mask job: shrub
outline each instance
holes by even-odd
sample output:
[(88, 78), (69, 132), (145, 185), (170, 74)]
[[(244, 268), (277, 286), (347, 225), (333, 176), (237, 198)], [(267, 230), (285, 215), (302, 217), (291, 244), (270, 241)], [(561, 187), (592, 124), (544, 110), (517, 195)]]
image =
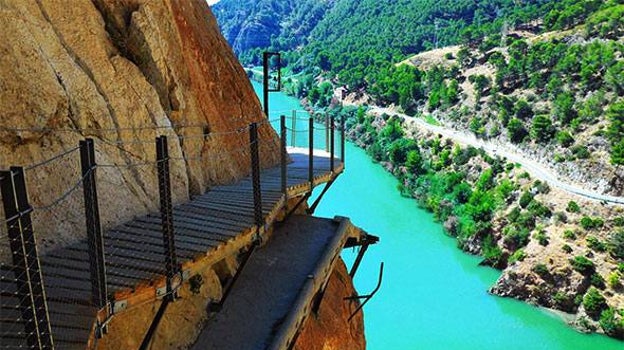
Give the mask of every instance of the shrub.
[(601, 227), (605, 224), (604, 223), (603, 219), (599, 218), (593, 218), (586, 216), (585, 216), (580, 220), (580, 224), (585, 230), (589, 230), (596, 229)]
[(546, 206), (540, 202), (536, 200), (534, 200), (530, 202), (530, 203), (527, 207), (527, 209), (530, 213), (536, 217), (544, 218), (548, 218), (552, 216), (552, 211)]
[(617, 227), (624, 227), (624, 217), (617, 217), (613, 219), (613, 225)]
[(578, 204), (574, 201), (570, 201), (567, 206), (566, 211), (570, 212), (571, 213), (578, 213), (580, 212), (580, 208)]
[(556, 305), (561, 306), (565, 305), (568, 301), (569, 299), (565, 292), (559, 291), (558, 292), (557, 291), (553, 297), (553, 301), (554, 300)]
[(562, 246), (562, 250), (567, 253), (568, 253), (568, 254), (572, 252), (574, 250), (567, 244), (566, 244)]
[(572, 230), (565, 230), (563, 235), (565, 239), (572, 240), (576, 239), (576, 233)]
[(545, 264), (539, 263), (535, 265), (534, 265), (532, 269), (536, 274), (542, 277), (543, 277), (547, 276), (549, 272), (547, 267)]
[(565, 131), (561, 131), (556, 134), (556, 138), (559, 143), (560, 144), (564, 147), (568, 147), (572, 145), (574, 143), (574, 139), (569, 132)]
[(531, 230), (535, 228), (535, 218), (531, 213), (527, 212), (522, 214), (521, 214), (517, 221), (517, 223), (519, 226), (528, 230)]
[(520, 207), (525, 208), (530, 204), (533, 199), (533, 195), (528, 191), (525, 190), (521, 196), (519, 202)]
[(604, 278), (599, 274), (597, 273), (593, 273), (590, 278), (590, 283), (597, 288), (602, 290), (603, 289), (606, 287)]
[(620, 230), (613, 234), (610, 240), (609, 245), (609, 250), (612, 256), (617, 259), (624, 259), (624, 230)]
[(561, 223), (567, 223), (568, 219), (567, 215), (563, 212), (555, 212), (554, 215), (556, 222)]
[(523, 141), (528, 135), (528, 133), (523, 124), (518, 118), (512, 118), (507, 125), (508, 136), (512, 143), (519, 143)]
[(528, 120), (532, 118), (534, 114), (534, 113), (531, 107), (527, 101), (523, 100), (519, 100), (514, 107), (515, 112), (515, 116), (519, 119), (524, 120)]
[(525, 252), (521, 249), (517, 249), (508, 259), (508, 264), (510, 264), (510, 265), (516, 262), (517, 261), (523, 261), (526, 257), (527, 256)]
[(593, 262), (585, 257), (583, 256), (576, 256), (572, 259), (570, 259), (570, 262), (574, 270), (578, 271), (579, 272), (584, 275), (589, 275), (589, 274), (594, 272), (595, 267)]
[(517, 222), (517, 221), (521, 214), (521, 211), (519, 207), (513, 207), (513, 208), (509, 213), (506, 218), (510, 221), (509, 222), (513, 223)]
[(586, 239), (589, 248), (595, 251), (602, 252), (606, 251), (607, 247), (605, 243), (601, 241), (597, 238), (593, 236), (588, 236)]
[(608, 275), (608, 285), (612, 288), (614, 289), (620, 286), (621, 273), (618, 271), (614, 271)]
[(552, 138), (554, 130), (551, 119), (547, 116), (539, 115), (535, 117), (534, 116), (531, 126), (530, 134), (532, 138), (538, 142), (543, 143), (547, 143)]
[(504, 238), (504, 242), (506, 246), (510, 247), (512, 250), (515, 249), (526, 246), (528, 243), (530, 234), (529, 230), (523, 227), (519, 227), (515, 225), (509, 225), (503, 229)]
[(618, 321), (616, 317), (617, 312), (613, 308), (609, 307), (601, 312), (600, 317), (599, 323), (604, 332), (609, 335), (620, 339), (624, 339), (624, 311), (619, 311), (620, 316)]
[(545, 231), (546, 230), (540, 229), (534, 236), (534, 238), (538, 240), (539, 244), (543, 246), (547, 246), (549, 243), (549, 239)]
[(483, 242), (483, 248), (482, 248), (484, 260), (487, 263), (492, 266), (500, 266), (502, 262), (503, 254), (502, 250), (498, 246), (491, 235), (488, 235)]
[(607, 309), (608, 306), (605, 299), (596, 288), (592, 287), (588, 291), (583, 298), (583, 305), (587, 314), (594, 319), (596, 319), (599, 317), (603, 310)]
[(587, 159), (590, 157), (590, 153), (587, 147), (585, 146), (576, 146), (572, 148), (572, 150), (573, 154), (579, 159)]
[(533, 188), (537, 190), (537, 192), (543, 194), (547, 194), (549, 193), (551, 189), (547, 182), (543, 182), (537, 179), (533, 185)]

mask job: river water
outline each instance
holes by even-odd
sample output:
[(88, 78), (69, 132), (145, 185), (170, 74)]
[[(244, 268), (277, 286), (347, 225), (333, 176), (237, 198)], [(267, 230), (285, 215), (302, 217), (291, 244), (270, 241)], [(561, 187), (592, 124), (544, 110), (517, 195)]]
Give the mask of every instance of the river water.
[[(486, 292), (501, 274), (498, 270), (478, 266), (480, 259), (463, 253), (456, 246), (455, 240), (445, 235), (440, 224), (434, 221), (432, 215), (418, 207), (415, 201), (400, 196), (397, 190), (398, 181), (370, 159), (364, 151), (348, 143), (346, 147), (346, 169), (326, 195), (314, 215), (326, 217), (337, 215), (347, 216), (359, 227), (381, 238), (381, 242), (369, 249), (355, 279), (356, 288), (362, 295), (373, 290), (377, 282), (380, 261), (385, 263), (383, 283), (379, 292), (364, 308), (366, 338), (369, 350), (454, 349), (478, 349), (531, 350), (535, 349), (624, 350), (624, 343), (601, 335), (586, 335), (577, 332), (552, 313), (515, 300), (492, 296)], [(271, 93), (270, 105), (272, 109), (271, 119), (292, 109), (302, 109), (297, 99), (278, 93)], [(342, 255), (349, 267), (355, 256), (355, 252), (348, 251)], [(253, 83), (257, 93), (261, 96), (261, 85)], [(307, 139), (300, 138), (297, 144), (303, 145)]]

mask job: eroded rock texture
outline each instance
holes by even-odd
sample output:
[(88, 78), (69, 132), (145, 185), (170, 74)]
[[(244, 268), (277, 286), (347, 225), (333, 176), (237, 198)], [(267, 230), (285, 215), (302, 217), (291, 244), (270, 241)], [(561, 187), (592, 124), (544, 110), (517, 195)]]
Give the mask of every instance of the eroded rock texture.
[(306, 320), (294, 348), (296, 350), (362, 350), (366, 348), (366, 343), (364, 335), (364, 326), (362, 312), (358, 312), (349, 322), (349, 316), (359, 307), (359, 302), (344, 300), (344, 298), (356, 295), (352, 280), (347, 271), (344, 262), (340, 259), (332, 273), (324, 296), (317, 313), (311, 314)]
[[(122, 167), (99, 167), (97, 173), (102, 223), (106, 228), (139, 214), (156, 210), (158, 201), (154, 138), (161, 134), (169, 136), (172, 180), (175, 202), (185, 201), (190, 194), (201, 192), (213, 184), (226, 182), (247, 174), (249, 169), (248, 132), (226, 133), (265, 119), (256, 96), (236, 58), (222, 36), (206, 2), (200, 0), (0, 0), (0, 7), (0, 129), (0, 170), (13, 165), (31, 165), (76, 147), (87, 136), (95, 139), (97, 163)], [(43, 248), (66, 243), (82, 237), (85, 228), (81, 187), (55, 206), (42, 209), (78, 183), (81, 178), (78, 153), (74, 152), (51, 163), (27, 171), (30, 199), (35, 208), (35, 228)], [(260, 127), (263, 166), (275, 164), (277, 160), (277, 137), (268, 124)]]

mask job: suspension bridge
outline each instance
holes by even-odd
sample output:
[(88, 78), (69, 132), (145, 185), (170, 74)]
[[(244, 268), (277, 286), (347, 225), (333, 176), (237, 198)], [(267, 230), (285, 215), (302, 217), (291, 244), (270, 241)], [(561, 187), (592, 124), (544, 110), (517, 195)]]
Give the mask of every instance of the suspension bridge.
[[(271, 327), (258, 331), (258, 340), (267, 348), (286, 348), (291, 346), (304, 319), (309, 314), (313, 296), (322, 291), (341, 249), (347, 246), (367, 246), (377, 241), (362, 232), (345, 229), (348, 219), (326, 220), (297, 215), (311, 197), (314, 187), (325, 184), (323, 190), (306, 211), (312, 213), (325, 193), (345, 168), (344, 140), (344, 119), (339, 124), (331, 117), (323, 126), (306, 118), (307, 129), (296, 130), (296, 114), (289, 128), (284, 115), (279, 119), (280, 142), (280, 165), (265, 169), (260, 168), (258, 122), (238, 131), (249, 131), (249, 142), (241, 152), (250, 157), (250, 175), (232, 184), (217, 186), (183, 204), (173, 206), (169, 148), (166, 135), (155, 138), (156, 160), (139, 163), (157, 172), (160, 210), (103, 231), (100, 221), (96, 171), (103, 166), (95, 160), (97, 140), (85, 139), (75, 148), (43, 162), (47, 163), (79, 153), (82, 177), (77, 185), (50, 203), (59, 203), (71, 193), (82, 189), (86, 238), (40, 255), (31, 215), (38, 210), (29, 203), (24, 167), (14, 166), (0, 173), (0, 186), (4, 210), (6, 231), (0, 235), (0, 244), (7, 244), (11, 262), (0, 264), (0, 349), (97, 349), (98, 339), (113, 336), (116, 330), (109, 325), (116, 316), (132, 311), (149, 301), (162, 300), (159, 311), (145, 334), (141, 348), (147, 348), (169, 303), (176, 302), (177, 291), (196, 273), (198, 267), (216, 263), (229, 256), (240, 254), (240, 267), (224, 286), (223, 298), (215, 304), (220, 311), (229, 296), (234, 297), (253, 285), (253, 277), (270, 268), (253, 260), (252, 253), (257, 249), (261, 250), (275, 230), (276, 237), (283, 237), (283, 230), (294, 230), (288, 223), (291, 217), (301, 226), (306, 217), (315, 222), (298, 231), (311, 236), (323, 226), (320, 242), (310, 244), (310, 261), (299, 269), (302, 277), (289, 287), (292, 305), (283, 306), (282, 314), (272, 314), (272, 322), (265, 320), (258, 324), (279, 327), (277, 335)], [(325, 150), (315, 148), (315, 130), (325, 133)], [(296, 133), (307, 133), (307, 147), (294, 147)], [(238, 319), (226, 316), (221, 325), (236, 323)], [(318, 275), (311, 284), (304, 277), (311, 274)], [(252, 272), (242, 273), (249, 260)], [(242, 287), (232, 293), (240, 277)], [(357, 271), (360, 255), (351, 272)], [(211, 330), (203, 338), (216, 335)], [(272, 254), (268, 248), (259, 254)], [(215, 348), (227, 348), (228, 344), (219, 346), (213, 344)], [(237, 304), (233, 299), (226, 307)], [(281, 322), (285, 317), (291, 322)]]

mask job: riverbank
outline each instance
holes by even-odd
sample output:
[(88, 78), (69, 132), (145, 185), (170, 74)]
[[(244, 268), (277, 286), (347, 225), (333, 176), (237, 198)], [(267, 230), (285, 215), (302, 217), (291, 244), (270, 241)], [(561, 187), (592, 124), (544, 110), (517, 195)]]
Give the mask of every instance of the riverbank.
[(535, 180), (523, 169), (497, 156), (492, 157), (483, 150), (472, 147), (462, 147), (442, 135), (418, 128), (404, 119), (387, 115), (366, 115), (356, 112), (351, 114), (347, 135), (400, 181), (399, 190), (406, 196), (414, 197), (422, 207), (432, 212), (448, 233), (457, 239), (459, 247), (466, 252), (484, 257), (483, 263), (503, 270), (503, 274), (490, 290), (493, 294), (515, 298), (575, 315), (573, 324), (577, 329), (588, 332), (603, 332), (620, 339), (624, 339), (624, 300), (622, 292), (622, 275), (624, 267), (621, 263), (622, 246), (617, 244), (624, 234), (621, 230), (621, 208), (616, 206), (604, 206), (594, 201), (579, 199), (560, 189), (551, 187), (545, 182)]
[[(482, 259), (456, 250), (456, 239), (443, 234), (442, 225), (436, 222), (435, 217), (418, 207), (415, 200), (400, 196), (396, 189), (399, 184), (393, 176), (371, 160), (365, 151), (348, 142), (346, 171), (327, 194), (315, 214), (322, 216), (337, 213), (348, 216), (366, 231), (383, 237), (384, 243), (369, 250), (355, 279), (357, 289), (364, 293), (375, 288), (380, 261), (387, 263), (382, 287), (378, 294), (366, 307), (365, 329), (369, 349), (447, 349), (451, 348), (472, 349), (545, 349), (619, 349), (622, 343), (605, 337), (580, 334), (549, 312), (510, 298), (499, 298), (486, 292), (501, 275), (500, 271), (477, 265)], [(301, 109), (299, 100), (277, 93), (271, 95), (271, 118), (287, 110)], [(349, 267), (356, 255), (346, 252), (343, 256)], [(253, 83), (257, 92), (261, 93), (261, 85)], [(350, 128), (355, 117), (348, 120)]]

